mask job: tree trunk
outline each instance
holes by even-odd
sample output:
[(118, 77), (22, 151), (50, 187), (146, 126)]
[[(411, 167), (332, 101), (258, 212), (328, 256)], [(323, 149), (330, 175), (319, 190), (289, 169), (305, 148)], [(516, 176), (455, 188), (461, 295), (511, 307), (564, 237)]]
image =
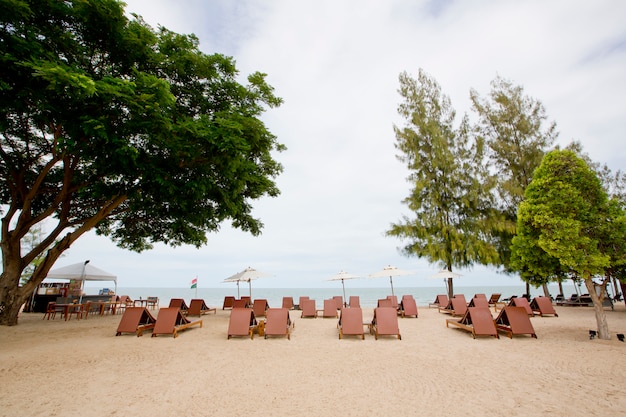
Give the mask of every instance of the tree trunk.
[[(606, 318), (606, 314), (602, 305), (603, 297), (598, 296), (596, 291), (595, 284), (591, 278), (584, 279), (584, 281), (589, 294), (592, 300), (596, 318), (597, 326), (597, 335), (599, 339), (608, 340), (610, 339), (608, 324)], [(600, 293), (603, 294), (603, 291)]]
[(448, 296), (450, 299), (454, 297), (453, 284), (453, 278), (448, 278)]
[(0, 286), (3, 290), (0, 293), (0, 325), (7, 325), (9, 326), (16, 325), (18, 321), (18, 315), (22, 306), (30, 295), (30, 292), (26, 292), (20, 287), (14, 284), (17, 278), (19, 282), (19, 274), (16, 278), (11, 276), (10, 271), (4, 271), (0, 276)]
[(551, 298), (551, 295), (549, 291), (547, 283), (543, 283), (542, 286), (545, 298), (546, 297)]

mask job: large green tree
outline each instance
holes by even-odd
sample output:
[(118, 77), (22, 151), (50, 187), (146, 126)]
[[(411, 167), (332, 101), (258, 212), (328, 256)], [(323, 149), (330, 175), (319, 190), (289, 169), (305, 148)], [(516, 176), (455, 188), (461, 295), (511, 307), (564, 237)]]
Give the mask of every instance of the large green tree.
[(525, 94), (524, 89), (501, 77), (496, 77), (491, 83), (491, 90), (486, 98), (482, 98), (474, 89), (469, 92), (474, 111), (478, 117), (475, 128), (478, 136), (485, 141), (488, 152), (489, 163), (496, 175), (497, 182), (494, 208), (499, 215), (494, 220), (495, 227), (491, 230), (493, 242), (499, 253), (499, 262), (505, 272), (509, 272), (510, 245), (515, 232), (518, 206), (523, 199), (525, 190), (532, 179), (534, 170), (539, 166), (545, 153), (551, 149), (557, 137), (555, 122), (549, 122), (545, 109), (541, 102)]
[[(262, 230), (262, 222), (252, 216), (252, 200), (280, 194), (273, 179), (283, 170), (272, 153), (284, 149), (259, 118), (264, 111), (281, 103), (259, 72), (251, 74), (242, 85), (233, 59), (219, 54), (209, 55), (200, 52), (196, 36), (176, 34), (164, 28), (152, 29), (140, 17), (126, 18), (121, 2), (114, 0), (0, 0), (0, 203), (4, 207), (1, 227), (2, 273), (0, 277), (0, 324), (15, 325), (20, 306), (44, 278), (58, 257), (89, 229), (108, 236), (121, 247), (141, 252), (155, 243), (203, 245), (207, 232), (215, 231), (228, 219), (236, 227), (256, 235)], [(40, 244), (23, 253), (21, 243), (31, 230), (46, 220), (49, 232)], [(22, 270), (45, 250), (45, 256), (24, 285), (19, 285)]]
[(611, 254), (606, 245), (607, 239), (613, 242), (621, 241), (623, 247), (623, 231), (621, 239), (615, 229), (623, 230), (624, 215), (619, 206), (610, 204), (601, 182), (596, 174), (575, 152), (568, 150), (554, 150), (545, 155), (525, 193), (525, 199), (520, 204), (518, 212), (517, 234), (512, 241), (511, 266), (519, 270), (530, 272), (530, 276), (542, 280), (546, 279), (546, 268), (554, 266), (554, 260), (558, 260), (558, 264), (561, 269), (583, 279), (594, 304), (599, 338), (609, 339), (608, 326), (602, 304), (604, 283), (597, 284), (593, 278), (602, 280), (606, 270), (611, 267)]
[[(437, 82), (420, 69), (417, 80), (406, 73), (401, 73), (399, 92), (403, 100), (397, 110), (407, 123), (403, 127), (394, 126), (399, 159), (406, 164), (410, 172), (409, 181), (412, 187), (410, 194), (404, 201), (415, 217), (404, 216), (402, 221), (392, 225), (387, 234), (408, 241), (402, 250), (406, 255), (427, 258), (430, 262), (437, 263), (449, 271), (454, 267), (465, 267), (477, 263), (489, 264), (495, 261), (497, 254), (489, 242), (485, 231), (488, 230), (490, 200), (489, 176), (482, 162), (484, 158), (484, 146), (481, 140), (474, 141), (470, 134), (467, 117), (463, 118), (459, 127), (455, 127), (455, 113), (447, 96), (443, 94)], [(448, 288), (449, 296), (453, 295), (452, 283), (450, 278)]]

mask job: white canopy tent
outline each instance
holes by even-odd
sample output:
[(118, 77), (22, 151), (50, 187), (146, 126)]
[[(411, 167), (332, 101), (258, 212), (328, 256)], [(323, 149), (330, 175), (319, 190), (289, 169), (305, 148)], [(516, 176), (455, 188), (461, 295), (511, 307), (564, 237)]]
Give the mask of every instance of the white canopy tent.
[[(84, 281), (113, 281), (115, 285), (115, 293), (117, 293), (117, 276), (114, 275), (94, 266), (89, 264), (89, 261), (84, 261), (86, 262), (73, 264), (52, 270), (47, 274), (46, 278), (57, 279), (63, 279), (81, 281), (81, 290), (84, 284)], [(82, 300), (82, 290), (81, 292), (81, 302)]]

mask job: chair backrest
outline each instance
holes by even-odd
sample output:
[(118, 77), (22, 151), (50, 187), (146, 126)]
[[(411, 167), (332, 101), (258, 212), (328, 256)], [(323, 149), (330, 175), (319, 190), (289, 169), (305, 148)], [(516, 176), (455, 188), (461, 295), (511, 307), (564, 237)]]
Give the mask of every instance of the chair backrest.
[(243, 296), (242, 295), (241, 300), (245, 300), (247, 302), (248, 306), (252, 305), (252, 301), (250, 296)]
[(157, 321), (145, 307), (129, 307), (125, 309), (117, 329), (117, 333), (133, 333), (137, 331), (139, 325), (144, 325), (154, 323)]
[(444, 307), (448, 305), (449, 301), (448, 296), (444, 294), (441, 294), (437, 295), (433, 304), (437, 304), (441, 307)]
[(403, 314), (403, 316), (413, 316), (417, 317), (418, 315), (418, 311), (415, 299), (411, 296), (403, 296), (401, 303), (402, 310)]
[(396, 309), (392, 307), (377, 307), (374, 311), (374, 319), (376, 328), (379, 335), (398, 335), (399, 333), (398, 319)]
[(490, 297), (488, 301), (489, 301), (489, 304), (493, 304), (499, 301), (501, 294), (499, 293), (492, 293)]
[(349, 299), (349, 305), (351, 308), (356, 307), (356, 308), (360, 308), (360, 297), (358, 296), (350, 296)]
[(538, 311), (542, 315), (546, 314), (549, 315), (557, 315), (555, 310), (550, 299), (546, 297), (542, 296), (536, 296), (531, 303), (531, 308)]
[(289, 312), (287, 309), (279, 308), (271, 308), (266, 311), (266, 316), (265, 327), (264, 331), (266, 335), (288, 335), (289, 321)]
[(228, 339), (232, 336), (246, 336), (250, 335), (250, 327), (254, 325), (256, 321), (254, 314), (252, 310), (247, 308), (233, 308), (230, 315), (228, 333)]
[(387, 298), (383, 299), (378, 299), (377, 307), (393, 307), (392, 302), (392, 300), (391, 300)]
[(237, 299), (239, 300), (234, 300), (233, 304), (233, 308), (247, 308), (249, 307), (249, 303), (247, 300), (243, 299)]
[(534, 327), (533, 327), (529, 316), (523, 307), (513, 306), (505, 306), (500, 312), (500, 313), (496, 319), (496, 323), (500, 325), (508, 326), (512, 334), (528, 334), (535, 335)]
[(179, 298), (174, 298), (170, 299), (169, 307), (175, 307), (179, 309), (180, 310), (188, 310), (188, 306), (184, 300), (185, 299)]
[(300, 308), (302, 311), (302, 317), (316, 317), (316, 304), (314, 299), (308, 299), (308, 297), (305, 299), (301, 300)]
[(306, 300), (309, 300), (309, 296), (300, 296), (299, 299), (299, 308), (302, 309), (303, 302)]
[(337, 300), (332, 298), (324, 300), (324, 302), (323, 317), (337, 317)]
[(283, 297), (282, 302), (282, 308), (292, 309), (294, 308), (293, 297)]
[(452, 310), (454, 310), (454, 315), (464, 315), (467, 309), (467, 303), (465, 298), (464, 295), (460, 294), (459, 295), (455, 295), (450, 301), (450, 302), (452, 306)]
[(266, 299), (254, 299), (253, 310), (256, 317), (263, 317), (266, 315), (266, 311), (268, 308), (268, 304)]
[(489, 303), (487, 299), (482, 297), (473, 297), (468, 306), (469, 307), (489, 307)]
[(534, 314), (531, 307), (530, 308), (530, 304), (528, 301), (525, 297), (516, 297), (511, 300), (511, 306), (524, 307), (524, 308), (526, 312), (529, 316), (533, 316)]
[(337, 310), (341, 310), (342, 307), (343, 309), (343, 297), (341, 296), (335, 296), (334, 295), (333, 300), (335, 300)]
[(233, 308), (234, 304), (235, 298), (234, 296), (225, 296), (224, 298), (223, 305), (222, 309)]
[(362, 309), (358, 307), (352, 307), (348, 308), (342, 308), (339, 323), (341, 327), (343, 334), (352, 335), (361, 335), (364, 333), (363, 328), (363, 318)]
[(399, 307), (398, 306), (398, 303), (397, 296), (393, 295), (388, 295), (386, 298), (391, 301), (391, 306), (395, 308)]
[(488, 335), (497, 336), (497, 329), (490, 311), (489, 306), (484, 307), (468, 307), (467, 314), (471, 323), (465, 323), (472, 325), (474, 334), (479, 335)]

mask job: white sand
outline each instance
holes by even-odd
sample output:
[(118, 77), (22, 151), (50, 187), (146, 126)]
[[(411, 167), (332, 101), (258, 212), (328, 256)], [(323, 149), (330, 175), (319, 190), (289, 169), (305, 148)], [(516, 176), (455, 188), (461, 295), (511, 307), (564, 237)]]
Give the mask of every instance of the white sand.
[[(626, 409), (626, 344), (618, 341), (615, 333), (626, 333), (626, 312), (622, 303), (613, 311), (607, 310), (612, 341), (589, 340), (588, 330), (596, 327), (592, 308), (556, 307), (560, 317), (532, 317), (538, 340), (525, 336), (472, 339), (469, 332), (444, 326), (447, 316), (434, 309), (420, 308), (420, 318), (400, 318), (401, 340), (387, 338), (376, 340), (367, 333), (364, 341), (354, 338), (339, 340), (335, 319), (301, 319), (299, 310), (290, 312), (296, 326), (290, 338), (226, 339), (230, 311), (203, 316), (204, 328), (194, 327), (182, 332), (178, 338), (125, 335), (114, 337), (121, 316), (90, 317), (86, 320), (42, 320), (42, 314), (22, 314), (18, 326), (0, 328), (0, 416), (338, 416), (534, 416), (545, 414), (556, 416), (623, 416)], [(372, 309), (364, 309), (365, 319), (372, 318)]]

